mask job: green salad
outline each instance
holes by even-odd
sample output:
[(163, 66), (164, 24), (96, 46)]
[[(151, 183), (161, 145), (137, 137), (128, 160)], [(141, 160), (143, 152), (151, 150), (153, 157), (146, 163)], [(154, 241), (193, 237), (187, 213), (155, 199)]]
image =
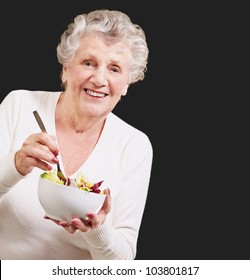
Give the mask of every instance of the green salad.
[(80, 172), (77, 174), (76, 178), (67, 178), (66, 182), (60, 179), (57, 175), (57, 171), (56, 169), (52, 169), (54, 170), (44, 172), (39, 176), (42, 178), (51, 181), (55, 183), (72, 187), (75, 187), (81, 190), (88, 191), (86, 192), (91, 192), (103, 194), (103, 193), (104, 192), (99, 189), (103, 181), (101, 181), (97, 183), (92, 183), (87, 180), (84, 175)]

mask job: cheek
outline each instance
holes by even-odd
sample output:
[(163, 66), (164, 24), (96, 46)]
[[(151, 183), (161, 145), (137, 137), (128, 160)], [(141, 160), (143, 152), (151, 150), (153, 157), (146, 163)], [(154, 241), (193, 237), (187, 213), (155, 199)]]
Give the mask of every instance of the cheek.
[(121, 80), (122, 81), (117, 81), (113, 84), (115, 91), (118, 94), (116, 95), (122, 96), (126, 95), (128, 89), (128, 85), (127, 81)]
[(121, 96), (125, 96), (127, 93), (127, 88), (125, 89), (122, 90), (124, 91), (121, 91)]
[(81, 69), (75, 68), (71, 68), (71, 71), (67, 73), (67, 76), (69, 80), (73, 83), (80, 83), (84, 80), (87, 79), (87, 75), (86, 71), (82, 71)]
[(120, 93), (121, 91), (121, 96), (125, 96), (127, 93), (128, 88), (128, 84), (124, 84), (126, 85), (122, 85), (124, 86), (122, 87)]

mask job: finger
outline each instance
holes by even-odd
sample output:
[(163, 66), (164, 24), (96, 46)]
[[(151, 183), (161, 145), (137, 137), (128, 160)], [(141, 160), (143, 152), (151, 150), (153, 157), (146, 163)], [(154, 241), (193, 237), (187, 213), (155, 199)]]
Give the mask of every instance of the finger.
[(58, 146), (56, 141), (56, 137), (43, 132), (41, 132), (39, 133), (33, 134), (28, 137), (24, 143), (28, 142), (26, 143), (29, 145), (31, 145), (35, 143), (39, 144), (44, 147), (44, 148), (46, 151), (50, 151), (54, 156), (57, 156), (59, 152)]
[(71, 224), (72, 224), (76, 227), (82, 232), (89, 232), (87, 231), (91, 230), (92, 226), (91, 222), (87, 220), (82, 220), (77, 218), (73, 218), (75, 219), (72, 219)]
[(78, 228), (76, 227), (72, 224), (68, 223), (65, 221), (61, 221), (51, 218), (46, 215), (45, 214), (44, 218), (50, 220), (56, 224), (57, 225), (62, 227), (67, 231), (72, 234), (78, 231)]
[(45, 219), (49, 220), (57, 224), (58, 226), (60, 222), (61, 221), (48, 217), (50, 216), (45, 215), (44, 218)]
[(47, 146), (42, 145), (38, 143), (33, 143), (31, 144), (22, 146), (21, 150), (20, 148), (20, 154), (18, 155), (24, 159), (26, 157), (30, 157), (44, 161), (48, 162), (52, 164), (58, 163), (57, 162), (58, 160), (54, 155), (48, 148)]
[(106, 195), (104, 203), (102, 207), (97, 214), (93, 213), (89, 213), (87, 214), (88, 220), (89, 225), (90, 223), (91, 228), (96, 228), (100, 226), (104, 223), (106, 219), (106, 215), (110, 212), (111, 208), (111, 200), (110, 191), (109, 189), (105, 189), (104, 192)]
[(18, 154), (16, 159), (17, 163), (21, 166), (23, 160), (24, 162), (28, 156), (29, 159), (29, 157), (37, 159), (41, 161), (45, 161), (50, 163), (53, 164), (57, 163), (58, 161), (54, 153), (58, 153), (58, 149), (54, 148), (56, 144), (52, 136), (49, 136), (44, 133), (36, 133), (38, 134), (33, 134), (28, 137), (24, 142)]
[(65, 230), (72, 234), (78, 231), (78, 228), (76, 227), (72, 224), (62, 221), (61, 221), (57, 224), (61, 226), (65, 229)]
[(106, 195), (105, 200), (102, 207), (100, 211), (101, 213), (102, 211), (106, 214), (108, 214), (110, 212), (111, 208), (111, 200), (110, 189), (108, 188), (103, 191), (105, 195)]
[[(21, 148), (15, 155), (15, 164), (16, 168), (20, 174), (25, 175), (26, 175), (32, 171), (34, 167), (37, 167), (45, 171), (48, 171), (52, 169), (52, 166), (47, 162), (35, 157), (36, 156), (30, 156), (29, 153), (22, 149)], [(52, 158), (50, 161), (50, 162), (54, 164), (57, 159), (56, 160)]]
[(37, 167), (45, 171), (49, 171), (52, 170), (52, 166), (46, 162), (42, 161), (32, 157), (27, 156), (21, 159), (23, 160), (19, 161), (17, 159), (19, 151), (16, 154), (15, 160), (15, 164), (18, 171), (20, 173), (23, 175), (26, 175), (32, 171), (34, 167)]

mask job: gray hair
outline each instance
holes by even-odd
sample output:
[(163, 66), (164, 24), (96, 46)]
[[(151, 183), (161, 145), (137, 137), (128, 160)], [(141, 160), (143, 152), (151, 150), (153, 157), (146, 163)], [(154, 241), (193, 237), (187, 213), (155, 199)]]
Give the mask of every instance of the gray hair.
[(129, 17), (125, 14), (119, 11), (103, 10), (98, 10), (76, 16), (73, 22), (68, 25), (68, 29), (61, 35), (61, 40), (57, 47), (57, 57), (60, 64), (67, 66), (72, 60), (79, 45), (80, 40), (86, 32), (98, 32), (104, 35), (105, 39), (110, 43), (115, 43), (123, 41), (128, 44), (131, 52), (130, 71), (130, 84), (144, 79), (144, 75), (147, 69), (148, 56), (149, 50), (146, 41), (145, 33), (139, 25), (132, 23)]

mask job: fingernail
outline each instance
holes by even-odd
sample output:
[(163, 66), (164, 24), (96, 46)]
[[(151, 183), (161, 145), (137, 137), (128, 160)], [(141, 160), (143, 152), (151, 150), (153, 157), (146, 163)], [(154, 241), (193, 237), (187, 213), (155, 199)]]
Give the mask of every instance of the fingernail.
[(67, 227), (67, 223), (61, 223), (59, 224), (63, 227)]
[(54, 168), (50, 165), (47, 166), (47, 171), (50, 171)]
[(52, 160), (53, 163), (58, 163), (58, 159), (55, 157), (53, 157)]
[(72, 221), (71, 224), (74, 224), (72, 225), (77, 226), (78, 223), (76, 221)]
[(90, 213), (87, 215), (89, 218), (94, 218), (94, 214)]

